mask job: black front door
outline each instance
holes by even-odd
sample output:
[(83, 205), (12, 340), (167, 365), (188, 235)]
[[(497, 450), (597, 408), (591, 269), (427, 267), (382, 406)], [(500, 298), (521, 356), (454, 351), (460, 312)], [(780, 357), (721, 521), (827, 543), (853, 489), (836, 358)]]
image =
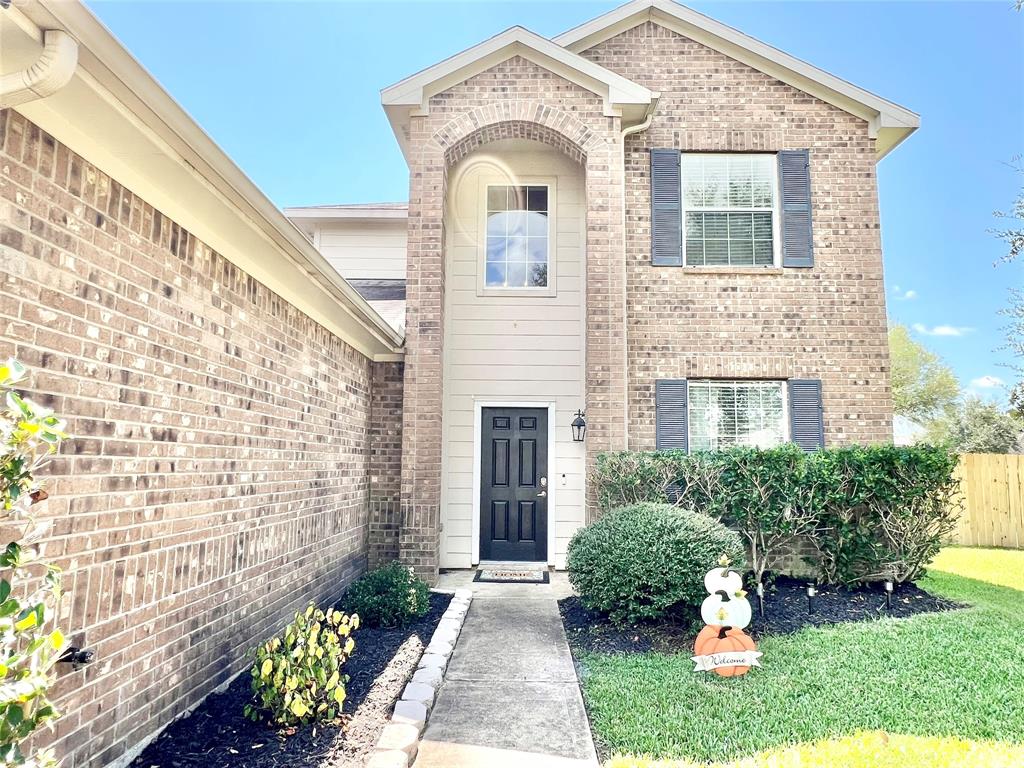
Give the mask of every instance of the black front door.
[(547, 561), (547, 456), (547, 409), (529, 408), (483, 408), (481, 428), (481, 560)]

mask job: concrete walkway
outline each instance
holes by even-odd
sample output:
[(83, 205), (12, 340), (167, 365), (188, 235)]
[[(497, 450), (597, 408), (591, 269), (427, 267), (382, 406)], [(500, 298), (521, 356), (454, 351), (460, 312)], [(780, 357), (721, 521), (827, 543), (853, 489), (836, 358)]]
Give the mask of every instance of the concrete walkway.
[[(513, 585), (479, 584), (449, 666), (416, 758), (415, 768), (596, 768), (597, 760), (576, 675), (558, 611), (555, 595), (563, 591), (558, 585)], [(446, 580), (457, 583), (462, 577), (456, 576)], [(451, 587), (444, 578), (439, 586)]]

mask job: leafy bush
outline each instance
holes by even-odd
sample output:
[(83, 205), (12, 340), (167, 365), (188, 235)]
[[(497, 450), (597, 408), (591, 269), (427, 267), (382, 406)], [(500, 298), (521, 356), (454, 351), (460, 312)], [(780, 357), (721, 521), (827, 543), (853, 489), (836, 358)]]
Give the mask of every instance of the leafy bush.
[(799, 536), (814, 533), (818, 518), (813, 507), (813, 483), (809, 482), (807, 453), (793, 445), (785, 445), (775, 449), (737, 448), (701, 457), (701, 461), (719, 466), (719, 486), (715, 489), (712, 509), (722, 521), (739, 532), (745, 540), (755, 581), (761, 584), (765, 570), (773, 565), (782, 548)]
[(355, 643), (351, 633), (359, 627), (359, 616), (329, 609), (326, 613), (311, 603), (304, 611), (298, 612), (281, 636), (274, 637), (256, 649), (254, 665), (251, 670), (252, 688), (256, 703), (244, 706), (245, 715), (255, 721), (265, 714), (275, 723), (286, 726), (333, 719), (341, 714), (349, 676), (342, 673), (342, 667), (355, 650)]
[(954, 529), (961, 510), (955, 473), (958, 457), (949, 450), (934, 446), (916, 445), (908, 447), (883, 446), (838, 448), (818, 454), (811, 464), (810, 474), (814, 477), (814, 503), (819, 521), (813, 539), (818, 552), (818, 562), (823, 580), (832, 583), (892, 579), (897, 582), (914, 581), (924, 575), (925, 567), (937, 554), (942, 543)]
[(368, 626), (388, 627), (403, 626), (427, 613), (429, 609), (429, 586), (416, 576), (411, 569), (396, 561), (367, 572), (353, 583), (343, 598), (342, 603), (346, 610), (357, 613)]
[(714, 491), (720, 487), (719, 466), (706, 460), (707, 454), (691, 454), (678, 450), (650, 452), (611, 452), (598, 454), (594, 474), (594, 479), (600, 507), (605, 511), (644, 502), (671, 503), (677, 506), (709, 512), (714, 499)]
[(12, 387), (26, 378), (26, 369), (13, 359), (0, 366), (0, 392), (4, 398), (0, 407), (0, 521), (20, 539), (9, 542), (0, 556), (0, 624), (0, 765), (45, 768), (58, 764), (52, 750), (39, 750), (30, 757), (20, 748), (42, 724), (49, 724), (59, 716), (47, 696), (54, 679), (52, 668), (64, 650), (65, 638), (59, 629), (46, 627), (50, 617), (56, 614), (61, 595), (60, 570), (39, 560), (33, 542), (47, 530), (34, 520), (34, 506), (47, 497), (36, 474), (65, 438), (64, 423), (48, 410), (19, 395)]
[(954, 471), (958, 457), (944, 447), (919, 444), (911, 447), (880, 446), (836, 448), (807, 454), (788, 444), (770, 449), (738, 448), (689, 455), (678, 451), (602, 454), (598, 459), (595, 480), (599, 500), (605, 509), (618, 502), (667, 502), (683, 505), (740, 531), (747, 545), (751, 565), (758, 579), (781, 558), (784, 546), (802, 537), (812, 541), (819, 555), (813, 563), (826, 583), (842, 583), (887, 578), (900, 582), (917, 580), (954, 526), (960, 511)]
[(569, 543), (567, 564), (569, 579), (586, 607), (606, 613), (613, 621), (634, 623), (641, 620), (659, 618), (677, 606), (699, 606), (707, 595), (703, 582), (706, 572), (715, 566), (723, 555), (736, 563), (743, 562), (743, 545), (738, 534), (706, 516), (665, 504), (640, 503), (613, 511), (577, 532)]

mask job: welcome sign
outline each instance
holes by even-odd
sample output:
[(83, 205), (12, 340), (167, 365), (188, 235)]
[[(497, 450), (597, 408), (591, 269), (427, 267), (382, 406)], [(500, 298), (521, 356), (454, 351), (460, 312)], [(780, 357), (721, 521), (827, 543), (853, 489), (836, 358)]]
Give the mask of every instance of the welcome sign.
[(763, 655), (758, 651), (749, 651), (735, 652), (727, 651), (723, 652), (691, 657), (695, 664), (695, 671), (710, 671), (730, 667), (743, 667), (760, 666), (758, 659)]

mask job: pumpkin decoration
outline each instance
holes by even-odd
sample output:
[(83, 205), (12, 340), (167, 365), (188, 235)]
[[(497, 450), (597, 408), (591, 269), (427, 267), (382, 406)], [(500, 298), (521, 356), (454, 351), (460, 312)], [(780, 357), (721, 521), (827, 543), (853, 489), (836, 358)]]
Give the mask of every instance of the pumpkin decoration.
[(728, 567), (728, 561), (723, 558), (720, 568), (713, 569), (706, 575), (704, 583), (710, 593), (701, 606), (701, 615), (706, 624), (695, 640), (693, 659), (696, 665), (696, 671), (712, 671), (723, 677), (739, 676), (748, 672), (751, 666), (758, 665), (759, 654), (753, 641), (743, 630), (749, 624), (752, 617), (751, 606), (742, 587), (742, 575)]
[(709, 625), (727, 626), (742, 629), (748, 626), (752, 618), (752, 610), (744, 590), (740, 589), (729, 594), (724, 590), (719, 590), (704, 600), (701, 607), (701, 616), (703, 621)]
[[(730, 661), (730, 654), (742, 654), (741, 658), (745, 661), (748, 652), (756, 652), (756, 646), (753, 640), (743, 630), (724, 627), (713, 627), (709, 626), (702, 630), (702, 635), (707, 630), (712, 630), (702, 639), (699, 635), (695, 647), (695, 655), (700, 656), (724, 656), (719, 661)], [(711, 671), (722, 677), (730, 677), (743, 675), (749, 671), (751, 665), (738, 663), (714, 666)]]
[(742, 590), (743, 586), (742, 576), (739, 572), (727, 567), (713, 569), (708, 572), (704, 579), (704, 585), (709, 594), (713, 595), (722, 589), (728, 594), (733, 594)]

